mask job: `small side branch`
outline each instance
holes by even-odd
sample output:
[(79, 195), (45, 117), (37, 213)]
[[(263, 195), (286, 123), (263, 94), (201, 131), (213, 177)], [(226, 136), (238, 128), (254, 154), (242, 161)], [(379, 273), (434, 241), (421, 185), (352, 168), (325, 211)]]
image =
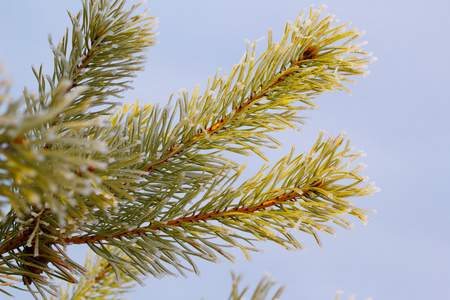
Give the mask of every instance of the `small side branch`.
[[(178, 143), (167, 150), (161, 157), (165, 157), (165, 158), (148, 166), (144, 171), (149, 173), (155, 171), (156, 167), (167, 162), (173, 157), (181, 154), (194, 145), (203, 137), (211, 135), (224, 128), (224, 124), (230, 123), (236, 121), (239, 117), (240, 113), (264, 98), (267, 96), (270, 90), (287, 78), (292, 76), (301, 70), (298, 66), (302, 64), (303, 61), (311, 59), (317, 55), (317, 51), (312, 58), (311, 56), (309, 47), (302, 56), (287, 69), (279, 72), (277, 76), (272, 81), (272, 82), (265, 87), (254, 93), (246, 99), (242, 105), (234, 108), (232, 113), (222, 119), (204, 130), (201, 130), (188, 141)], [(182, 145), (190, 145), (182, 149), (180, 149)]]

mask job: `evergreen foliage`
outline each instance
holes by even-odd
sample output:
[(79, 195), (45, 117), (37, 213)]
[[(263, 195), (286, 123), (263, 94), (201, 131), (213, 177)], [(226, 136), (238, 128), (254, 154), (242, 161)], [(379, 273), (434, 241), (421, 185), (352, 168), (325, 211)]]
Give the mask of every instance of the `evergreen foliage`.
[[(256, 175), (242, 182), (240, 175), (244, 167), (227, 157), (227, 152), (248, 155), (253, 152), (265, 159), (263, 149), (281, 147), (273, 133), (290, 128), (298, 129), (303, 123), (302, 110), (317, 108), (313, 100), (323, 93), (347, 89), (344, 84), (352, 81), (351, 76), (366, 74), (365, 67), (373, 59), (353, 41), (363, 34), (345, 24), (335, 27), (332, 16), (320, 17), (323, 7), (304, 16), (304, 12), (291, 24), (286, 25), (284, 35), (280, 42), (273, 42), (269, 30), (267, 50), (256, 58), (255, 43), (248, 43), (245, 54), (228, 75), (217, 72), (202, 93), (197, 86), (191, 95), (183, 90), (164, 107), (152, 104), (119, 106), (110, 99), (127, 89), (136, 71), (141, 70), (145, 58), (142, 53), (155, 43), (156, 19), (134, 12), (138, 5), (125, 9), (123, 0), (84, 0), (81, 13), (69, 14), (72, 24), (56, 47), (49, 38), (54, 55), (54, 73), (50, 76), (44, 75), (41, 68), (33, 70), (38, 83), (38, 93), (32, 94), (25, 88), (22, 99), (14, 100), (8, 95), (8, 81), (0, 82), (0, 199), (3, 211), (0, 226), (0, 285), (21, 289), (16, 281), (21, 280), (36, 299), (54, 297), (65, 299), (106, 299), (112, 295), (119, 296), (146, 276), (159, 277), (198, 271), (195, 261), (201, 259), (216, 262), (221, 257), (234, 261), (226, 247), (239, 248), (247, 255), (256, 249), (254, 241), (274, 241), (289, 250), (303, 248), (291, 231), (298, 230), (314, 235), (320, 245), (319, 231), (335, 234), (334, 224), (348, 229), (352, 226), (347, 216), (356, 216), (365, 222), (369, 211), (355, 207), (351, 198), (373, 194), (377, 189), (359, 174), (364, 165), (353, 166), (353, 162), (365, 153), (353, 151), (343, 132), (336, 137), (321, 134), (309, 153), (295, 155), (294, 150), (271, 167), (264, 165)], [(87, 244), (93, 252), (83, 267), (66, 255), (66, 248), (73, 244)], [(263, 279), (251, 299), (264, 299), (273, 282)], [(230, 299), (242, 299), (238, 287), (239, 277), (235, 277)], [(54, 283), (58, 279), (70, 284), (65, 291)]]

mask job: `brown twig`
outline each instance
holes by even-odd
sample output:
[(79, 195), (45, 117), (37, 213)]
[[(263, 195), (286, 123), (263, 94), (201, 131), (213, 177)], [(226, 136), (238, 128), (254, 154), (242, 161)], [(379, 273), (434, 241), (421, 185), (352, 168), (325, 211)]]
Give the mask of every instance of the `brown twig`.
[(106, 236), (91, 235), (89, 236), (77, 236), (65, 239), (65, 242), (69, 244), (84, 244), (102, 241), (109, 239), (120, 238), (127, 236), (140, 235), (150, 231), (156, 231), (167, 227), (178, 226), (183, 226), (183, 223), (195, 223), (204, 222), (220, 218), (224, 218), (235, 213), (250, 214), (257, 211), (261, 211), (269, 207), (277, 205), (283, 202), (289, 201), (305, 195), (310, 192), (306, 190), (301, 192), (293, 192), (281, 195), (273, 199), (264, 201), (263, 203), (250, 207), (243, 207), (210, 212), (196, 215), (182, 217), (164, 222), (151, 224), (144, 227), (137, 228), (133, 230), (112, 235)]

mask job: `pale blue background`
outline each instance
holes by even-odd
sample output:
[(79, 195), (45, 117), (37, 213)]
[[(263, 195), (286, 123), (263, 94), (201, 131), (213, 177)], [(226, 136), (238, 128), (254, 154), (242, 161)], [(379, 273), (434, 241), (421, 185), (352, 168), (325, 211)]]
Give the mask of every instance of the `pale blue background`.
[[(449, 133), (450, 129), (449, 76), (450, 1), (323, 1), (329, 6), (326, 12), (334, 14), (343, 22), (352, 20), (355, 26), (368, 32), (362, 39), (370, 42), (365, 48), (379, 58), (371, 67), (371, 76), (360, 78), (358, 86), (351, 86), (353, 97), (343, 92), (323, 96), (318, 101), (320, 109), (309, 114), (312, 118), (303, 133), (290, 132), (278, 135), (286, 147), (269, 155), (273, 162), (288, 152), (290, 146), (295, 143), (298, 153), (309, 150), (321, 128), (335, 135), (345, 130), (356, 148), (364, 150), (369, 154), (362, 160), (369, 165), (364, 172), (383, 189), (376, 196), (357, 199), (358, 206), (379, 211), (367, 227), (355, 220), (356, 228), (352, 233), (340, 229), (337, 237), (323, 236), (324, 250), (320, 249), (309, 235), (297, 235), (305, 243), (308, 251), (290, 253), (276, 245), (265, 243), (258, 245), (265, 251), (254, 255), (251, 263), (235, 250), (239, 264), (222, 263), (214, 264), (200, 262), (201, 277), (190, 274), (188, 279), (181, 278), (147, 279), (147, 286), (129, 295), (130, 299), (227, 299), (231, 285), (230, 270), (245, 273), (245, 282), (254, 286), (267, 270), (279, 282), (288, 286), (282, 299), (331, 300), (337, 290), (343, 289), (345, 298), (356, 292), (358, 300), (370, 296), (377, 300), (402, 299), (450, 299), (449, 176)], [(150, 14), (160, 17), (159, 44), (151, 50), (145, 72), (135, 80), (135, 90), (126, 93), (126, 101), (132, 102), (139, 96), (141, 102), (165, 102), (171, 93), (183, 88), (192, 91), (197, 82), (204, 88), (208, 77), (219, 67), (228, 71), (242, 56), (245, 39), (254, 40), (266, 35), (267, 28), (273, 27), (275, 38), (279, 38), (286, 20), (294, 20), (301, 9), (314, 3), (316, 8), (322, 3), (315, 1), (242, 1), (149, 1)], [(48, 74), (52, 69), (52, 59), (46, 35), (52, 33), (54, 41), (58, 41), (69, 22), (65, 9), (76, 11), (81, 7), (79, 1), (12, 1), (0, 0), (0, 58), (14, 80), (13, 92), (17, 97), (25, 84), (32, 90), (37, 88), (29, 66), (44, 63)], [(77, 249), (73, 252), (82, 259), (84, 249)], [(16, 294), (21, 299), (32, 299), (29, 295)], [(262, 163), (253, 157), (250, 164)], [(266, 40), (261, 42), (260, 51), (266, 46)]]

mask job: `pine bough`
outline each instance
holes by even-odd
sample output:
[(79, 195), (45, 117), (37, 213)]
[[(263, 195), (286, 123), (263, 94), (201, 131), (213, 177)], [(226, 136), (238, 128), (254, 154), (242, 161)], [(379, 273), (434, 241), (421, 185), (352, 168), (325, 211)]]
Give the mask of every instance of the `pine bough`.
[[(363, 34), (345, 24), (335, 27), (332, 16), (321, 17), (321, 8), (304, 17), (304, 12), (292, 23), (287, 23), (282, 40), (275, 43), (269, 30), (267, 50), (256, 58), (255, 43), (248, 43), (245, 54), (228, 75), (217, 72), (202, 93), (197, 86), (192, 94), (182, 91), (164, 107), (152, 104), (119, 106), (111, 99), (127, 89), (136, 71), (141, 70), (145, 57), (142, 53), (155, 43), (155, 19), (135, 12), (138, 4), (127, 10), (122, 0), (85, 0), (81, 11), (77, 15), (69, 14), (72, 26), (56, 46), (49, 37), (54, 57), (53, 76), (44, 75), (41, 68), (33, 70), (38, 82), (38, 93), (32, 95), (25, 88), (22, 99), (12, 100), (8, 93), (7, 79), (0, 82), (0, 197), (2, 212), (0, 227), (0, 284), (19, 289), (18, 279), (36, 297), (47, 299), (49, 294), (67, 299), (99, 299), (109, 294), (119, 296), (146, 276), (159, 277), (198, 271), (195, 260), (200, 259), (216, 262), (220, 257), (235, 260), (226, 248), (239, 248), (246, 254), (256, 250), (254, 242), (270, 240), (290, 250), (303, 248), (292, 233), (297, 230), (312, 234), (320, 245), (319, 231), (335, 234), (335, 225), (351, 228), (347, 215), (356, 216), (365, 222), (369, 212), (354, 206), (351, 198), (373, 194), (377, 189), (359, 174), (364, 165), (352, 166), (353, 161), (364, 154), (354, 152), (343, 134), (326, 137), (322, 132), (309, 153), (295, 155), (294, 150), (271, 167), (265, 166), (250, 179), (239, 180), (244, 167), (227, 157), (227, 152), (247, 155), (253, 152), (266, 159), (263, 149), (280, 147), (280, 143), (272, 136), (278, 131), (303, 125), (302, 110), (315, 108), (314, 99), (322, 93), (348, 89), (343, 85), (353, 76), (367, 74), (365, 67), (373, 58), (353, 42)], [(87, 244), (96, 258), (89, 257), (84, 268), (65, 254), (71, 244)], [(262, 291), (256, 299), (263, 299), (271, 285), (262, 280)], [(55, 283), (57, 278), (70, 284), (64, 292)], [(229, 299), (240, 299), (236, 286)]]

